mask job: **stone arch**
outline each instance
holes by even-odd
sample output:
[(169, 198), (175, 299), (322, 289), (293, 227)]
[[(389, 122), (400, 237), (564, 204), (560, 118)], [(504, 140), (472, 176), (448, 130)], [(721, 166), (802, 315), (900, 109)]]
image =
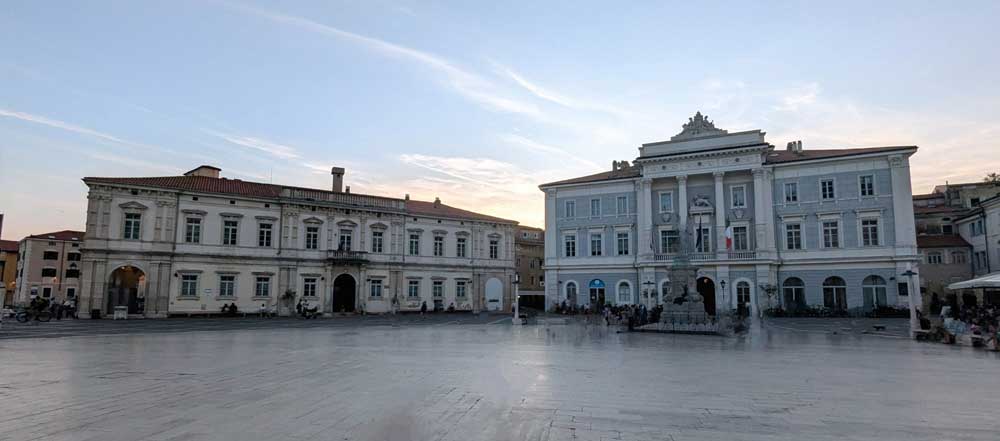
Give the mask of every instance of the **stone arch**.
[(490, 277), (485, 284), (485, 288), (486, 310), (491, 311), (502, 311), (504, 307), (503, 302), (503, 283), (497, 277)]
[(576, 306), (578, 301), (580, 289), (579, 284), (574, 280), (568, 280), (564, 285), (564, 289), (563, 298), (566, 302), (568, 306)]
[(348, 273), (342, 273), (334, 279), (332, 287), (332, 296), (331, 298), (332, 312), (336, 313), (343, 312), (354, 312), (357, 304), (357, 281), (354, 276)]

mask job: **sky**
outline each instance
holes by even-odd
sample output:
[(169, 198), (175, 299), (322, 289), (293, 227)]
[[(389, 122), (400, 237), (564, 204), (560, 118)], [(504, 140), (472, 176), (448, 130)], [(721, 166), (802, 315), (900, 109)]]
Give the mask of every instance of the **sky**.
[(542, 227), (544, 217), (542, 183), (610, 170), (612, 160), (635, 159), (639, 144), (669, 139), (698, 110), (728, 131), (762, 129), (776, 149), (801, 139), (804, 149), (918, 144), (911, 166), (914, 192), (926, 192), (941, 182), (978, 181), (989, 172), (1000, 172), (999, 2), (848, 2), (590, 2), (288, 1), (0, 1), (0, 212), (4, 213), (3, 239), (64, 229), (84, 229), (87, 190), (82, 176), (175, 176), (204, 163), (220, 167), (225, 177), (328, 189), (331, 166), (344, 167), (351, 192), (433, 200)]

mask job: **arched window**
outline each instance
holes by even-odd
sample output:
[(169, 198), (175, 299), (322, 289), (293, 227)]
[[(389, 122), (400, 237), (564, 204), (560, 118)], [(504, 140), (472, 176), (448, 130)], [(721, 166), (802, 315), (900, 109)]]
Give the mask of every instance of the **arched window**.
[(802, 280), (796, 277), (790, 277), (784, 280), (783, 288), (784, 308), (790, 311), (794, 311), (806, 307), (804, 285)]
[(672, 300), (671, 286), (669, 280), (665, 280), (661, 283), (660, 290), (660, 296), (662, 303), (666, 303)]
[(745, 281), (738, 282), (736, 287), (737, 301), (738, 306), (741, 311), (746, 307), (750, 306), (750, 284)]
[(838, 310), (847, 310), (846, 293), (846, 284), (842, 278), (834, 276), (826, 279), (823, 283), (824, 306), (831, 309)]
[(571, 281), (566, 284), (566, 301), (568, 305), (575, 306), (576, 304), (576, 300), (578, 288), (576, 282)]
[(875, 309), (881, 306), (887, 306), (886, 291), (887, 293), (885, 280), (881, 277), (876, 275), (872, 275), (867, 277), (863, 280), (862, 289), (864, 300), (864, 305), (866, 309)]
[(617, 290), (618, 294), (618, 299), (619, 303), (625, 303), (630, 302), (631, 298), (631, 288), (627, 282), (623, 281), (618, 284)]

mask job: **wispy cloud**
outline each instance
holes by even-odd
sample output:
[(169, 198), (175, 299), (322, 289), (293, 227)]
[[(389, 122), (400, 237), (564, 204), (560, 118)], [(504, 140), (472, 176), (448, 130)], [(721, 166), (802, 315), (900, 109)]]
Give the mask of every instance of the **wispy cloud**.
[(155, 172), (165, 175), (175, 175), (183, 171), (181, 169), (160, 163), (142, 160), (121, 155), (108, 154), (97, 152), (86, 152), (86, 156), (99, 161), (128, 167), (128, 173), (135, 176), (139, 170), (143, 170)]
[(578, 163), (591, 168), (600, 169), (601, 167), (594, 162), (583, 158), (579, 155), (559, 147), (539, 142), (517, 134), (505, 134), (500, 136), (500, 140), (506, 143), (537, 153), (543, 153), (555, 155)]
[(79, 134), (90, 136), (122, 144), (130, 145), (135, 144), (116, 136), (70, 123), (38, 115), (7, 109), (0, 108), (0, 116), (7, 117), (72, 132)]
[(492, 110), (521, 114), (540, 118), (542, 114), (536, 105), (498, 92), (496, 85), (484, 77), (461, 68), (448, 60), (430, 53), (344, 30), (305, 18), (261, 9), (238, 3), (225, 3), (236, 10), (266, 19), (273, 22), (349, 42), (389, 57), (410, 61), (429, 68), (442, 75), (445, 82), (461, 95)]
[(203, 129), (204, 132), (210, 134), (226, 141), (232, 144), (264, 152), (281, 159), (296, 159), (301, 157), (297, 149), (291, 146), (256, 137), (233, 134), (220, 132), (208, 129)]
[(595, 111), (610, 114), (622, 118), (635, 117), (634, 113), (609, 104), (596, 102), (592, 100), (573, 97), (563, 94), (542, 86), (534, 82), (529, 80), (524, 76), (511, 68), (491, 60), (492, 64), (499, 73), (507, 77), (526, 90), (535, 96), (539, 98), (562, 106), (571, 109), (583, 111)]

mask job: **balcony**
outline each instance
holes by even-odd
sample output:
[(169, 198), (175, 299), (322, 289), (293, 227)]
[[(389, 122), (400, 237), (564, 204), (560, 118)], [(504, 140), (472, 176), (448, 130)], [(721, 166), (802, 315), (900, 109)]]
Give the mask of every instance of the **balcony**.
[(751, 260), (756, 259), (756, 251), (729, 251), (727, 256), (729, 260)]
[(361, 251), (329, 250), (327, 253), (327, 259), (333, 263), (344, 264), (363, 264), (368, 262), (367, 252)]
[[(715, 253), (707, 252), (709, 253), (691, 253), (687, 255), (688, 259), (691, 261), (700, 261), (715, 260)], [(654, 261), (671, 261), (677, 259), (680, 253), (666, 253), (664, 254), (654, 254)]]
[[(690, 253), (687, 257), (689, 261), (731, 260), (753, 260), (757, 258), (757, 251), (725, 251), (720, 253), (708, 252)], [(654, 261), (672, 261), (678, 258), (679, 253), (663, 253), (654, 255)]]

